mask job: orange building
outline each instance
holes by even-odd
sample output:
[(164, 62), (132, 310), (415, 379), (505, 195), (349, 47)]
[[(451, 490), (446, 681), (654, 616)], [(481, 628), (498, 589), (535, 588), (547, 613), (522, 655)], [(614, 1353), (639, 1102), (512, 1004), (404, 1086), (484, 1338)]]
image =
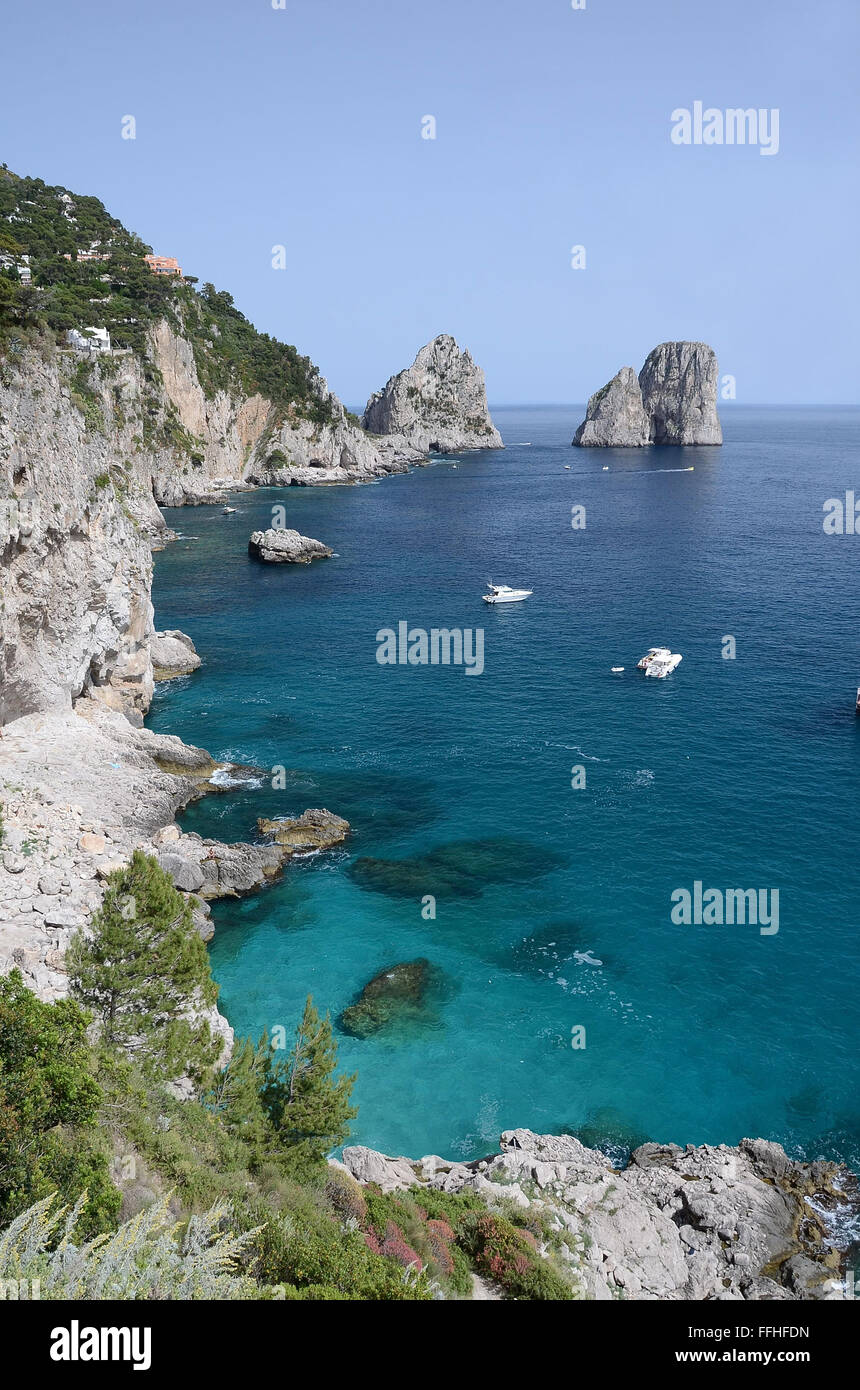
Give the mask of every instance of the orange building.
[(164, 275), (175, 275), (182, 276), (182, 270), (175, 258), (147, 254), (144, 258), (149, 267), (155, 274)]

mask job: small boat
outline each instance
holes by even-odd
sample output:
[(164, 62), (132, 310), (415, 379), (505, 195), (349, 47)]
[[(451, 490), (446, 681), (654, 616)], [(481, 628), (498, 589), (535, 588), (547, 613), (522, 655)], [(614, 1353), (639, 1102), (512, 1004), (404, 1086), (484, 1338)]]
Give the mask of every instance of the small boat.
[(602, 471), (609, 471), (609, 467), (608, 465), (604, 465), (602, 469)]
[(233, 514), (233, 513), (237, 512), (237, 508), (228, 506), (224, 506), (222, 509), (222, 513), (225, 515)]
[(682, 659), (681, 654), (672, 653), (670, 649), (665, 647), (652, 647), (637, 663), (637, 669), (644, 670), (646, 676), (657, 678), (664, 678), (677, 668)]
[(495, 585), (488, 581), (489, 592), (483, 595), (483, 601), (489, 604), (509, 603), (522, 601), (532, 595), (533, 590), (517, 589), (504, 585)]
[(614, 666), (610, 669), (612, 673), (622, 673), (625, 668), (621, 666)]
[(571, 465), (565, 465), (564, 467), (566, 471), (570, 471), (571, 467)]

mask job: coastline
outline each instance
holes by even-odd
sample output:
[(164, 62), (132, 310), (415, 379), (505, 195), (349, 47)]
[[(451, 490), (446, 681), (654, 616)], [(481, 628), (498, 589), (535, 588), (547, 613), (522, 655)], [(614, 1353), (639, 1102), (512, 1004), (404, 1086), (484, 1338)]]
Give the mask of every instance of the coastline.
[[(559, 1233), (563, 1260), (582, 1297), (602, 1300), (619, 1298), (836, 1299), (843, 1297), (839, 1274), (842, 1261), (830, 1219), (842, 1200), (857, 1209), (856, 1178), (834, 1163), (795, 1164), (776, 1143), (745, 1139), (738, 1147), (643, 1144), (623, 1170), (571, 1137), (537, 1136), (520, 1129), (503, 1135), (501, 1154), (472, 1162), (447, 1161), (432, 1155), (419, 1160), (390, 1159), (364, 1146), (345, 1149), (342, 1164), (356, 1180), (394, 1191), (426, 1184), (444, 1191), (473, 1191), (491, 1202), (502, 1198), (544, 1210)], [(135, 726), (123, 713), (84, 697), (69, 711), (30, 715), (5, 726), (0, 749), (13, 795), (4, 794), (5, 831), (0, 870), (0, 967), (21, 967), (27, 984), (48, 1001), (67, 993), (61, 955), (72, 933), (100, 903), (102, 878), (138, 848), (157, 855), (183, 848), (174, 817), (200, 795), (229, 794), (237, 769), (176, 738)], [(253, 892), (281, 871), (287, 859), (272, 846), (206, 843), (206, 857), (224, 860), (224, 893)], [(224, 1039), (226, 1059), (234, 1036), (228, 1021), (213, 1008), (209, 1023)], [(75, 800), (65, 800), (69, 785), (75, 786)]]

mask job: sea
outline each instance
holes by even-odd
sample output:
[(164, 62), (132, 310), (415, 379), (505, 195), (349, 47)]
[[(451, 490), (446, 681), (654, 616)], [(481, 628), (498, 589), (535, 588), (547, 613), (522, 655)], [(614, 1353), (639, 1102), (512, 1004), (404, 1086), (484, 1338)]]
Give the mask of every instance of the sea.
[[(352, 1141), (397, 1154), (475, 1158), (493, 1151), (503, 1129), (573, 1134), (619, 1158), (640, 1141), (735, 1144), (745, 1135), (777, 1140), (794, 1156), (841, 1158), (859, 1170), (860, 760), (860, 535), (831, 521), (857, 477), (858, 408), (725, 406), (723, 447), (575, 450), (569, 443), (584, 412), (580, 406), (501, 407), (492, 411), (506, 448), (448, 456), (370, 485), (272, 489), (233, 495), (234, 515), (212, 506), (164, 511), (180, 538), (155, 557), (155, 625), (188, 632), (204, 661), (195, 675), (159, 685), (148, 722), (245, 769), (181, 815), (183, 829), (227, 841), (257, 839), (257, 820), (325, 806), (351, 822), (344, 845), (291, 863), (277, 883), (251, 896), (215, 903), (211, 960), (223, 1011), (240, 1036), (293, 1030), (308, 995), (333, 1018), (342, 1069), (357, 1076)], [(483, 632), (483, 666), (380, 663), (380, 633), (399, 626)], [(380, 971), (424, 960), (425, 993), (371, 1036), (353, 1037), (340, 1017)], [(248, 536), (277, 519), (331, 546), (335, 556), (309, 565), (266, 566), (248, 557)], [(635, 664), (655, 644), (683, 655), (666, 680), (647, 679)], [(526, 602), (490, 607), (481, 601), (489, 581), (533, 590)], [(725, 920), (731, 890), (744, 891), (744, 922)]]

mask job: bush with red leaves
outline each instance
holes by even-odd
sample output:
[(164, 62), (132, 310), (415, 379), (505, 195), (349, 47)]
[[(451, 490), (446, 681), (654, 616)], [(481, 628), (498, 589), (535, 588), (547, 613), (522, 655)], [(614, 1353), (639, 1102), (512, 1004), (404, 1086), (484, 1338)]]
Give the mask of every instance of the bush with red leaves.
[(387, 1221), (386, 1232), (381, 1248), (381, 1253), (388, 1258), (392, 1259), (405, 1267), (412, 1265), (420, 1272), (423, 1268), (423, 1262), (415, 1250), (410, 1247), (406, 1241), (400, 1228), (392, 1221)]

